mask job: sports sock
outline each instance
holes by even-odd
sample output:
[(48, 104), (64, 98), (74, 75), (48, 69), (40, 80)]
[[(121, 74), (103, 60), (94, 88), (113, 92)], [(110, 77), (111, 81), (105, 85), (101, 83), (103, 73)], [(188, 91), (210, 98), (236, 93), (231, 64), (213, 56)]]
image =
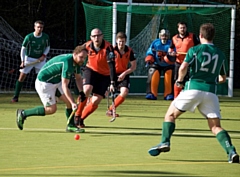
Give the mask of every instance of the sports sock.
[[(118, 95), (115, 100), (115, 108), (116, 108), (125, 101), (125, 98), (120, 95)], [(112, 104), (109, 109), (110, 110), (112, 110)]]
[(17, 79), (16, 83), (15, 88), (14, 96), (19, 97), (19, 95), (21, 91), (23, 84), (23, 82), (19, 82)]
[(175, 129), (175, 123), (171, 122), (163, 122), (162, 133), (162, 141), (160, 142), (164, 143), (169, 142), (170, 144), (170, 140), (171, 136), (173, 133)]
[(182, 88), (176, 86), (176, 84), (174, 84), (174, 98), (176, 98), (179, 94), (181, 92)]
[(23, 113), (23, 115), (27, 117), (32, 116), (45, 116), (45, 108), (43, 106), (39, 106), (34, 108), (24, 110)]
[(93, 112), (98, 108), (98, 105), (94, 105), (91, 101), (85, 108), (82, 113), (82, 114), (81, 118), (84, 119), (86, 118)]
[(75, 114), (75, 116), (80, 116), (81, 117), (83, 110), (86, 105), (88, 98), (86, 98), (82, 103), (81, 100), (78, 106), (78, 108)]
[[(65, 110), (65, 114), (67, 119), (67, 121), (72, 112), (72, 108), (67, 108)], [(68, 126), (74, 126), (75, 125), (74, 120), (74, 118), (71, 118), (69, 122)]]
[(223, 148), (226, 152), (228, 154), (233, 150), (235, 150), (235, 148), (232, 144), (231, 139), (229, 135), (226, 130), (223, 130), (219, 132), (216, 136), (217, 139)]

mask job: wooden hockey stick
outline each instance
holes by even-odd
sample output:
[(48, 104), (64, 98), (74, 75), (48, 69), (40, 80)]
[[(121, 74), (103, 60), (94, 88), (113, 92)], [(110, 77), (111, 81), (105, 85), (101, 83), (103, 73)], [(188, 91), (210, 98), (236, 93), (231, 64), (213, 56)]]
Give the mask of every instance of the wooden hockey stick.
[(40, 60), (36, 60), (36, 61), (28, 63), (23, 67), (19, 67), (15, 69), (12, 69), (6, 72), (7, 74), (11, 74), (17, 70), (19, 69), (23, 69), (25, 67), (34, 65), (41, 62)]

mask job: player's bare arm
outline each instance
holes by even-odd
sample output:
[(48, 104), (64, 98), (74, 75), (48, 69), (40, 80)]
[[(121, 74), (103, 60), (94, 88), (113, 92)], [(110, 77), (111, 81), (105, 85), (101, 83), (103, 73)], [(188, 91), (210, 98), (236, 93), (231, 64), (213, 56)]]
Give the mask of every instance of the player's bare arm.
[(178, 78), (176, 82), (180, 83), (178, 87), (183, 87), (182, 81), (183, 83), (184, 78), (187, 73), (188, 68), (189, 64), (187, 62), (183, 62), (180, 67), (179, 69), (179, 73)]
[(72, 105), (72, 109), (75, 110), (77, 107), (77, 105), (74, 100), (71, 93), (70, 88), (69, 90), (68, 85), (70, 81), (71, 80), (64, 78), (62, 78), (62, 88), (65, 95), (71, 104)]

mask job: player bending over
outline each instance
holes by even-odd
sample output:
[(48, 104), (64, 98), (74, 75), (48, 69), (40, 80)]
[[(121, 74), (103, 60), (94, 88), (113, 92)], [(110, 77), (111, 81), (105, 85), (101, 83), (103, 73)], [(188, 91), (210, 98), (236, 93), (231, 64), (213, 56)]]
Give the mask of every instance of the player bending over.
[[(73, 54), (65, 54), (57, 56), (48, 61), (42, 68), (38, 74), (35, 83), (35, 87), (38, 94), (44, 106), (40, 106), (24, 110), (20, 109), (17, 110), (17, 124), (19, 129), (21, 130), (23, 129), (23, 125), (27, 117), (34, 116), (43, 116), (53, 114), (56, 112), (57, 108), (55, 95), (59, 97), (66, 105), (66, 112), (65, 112), (67, 119), (68, 119), (72, 112), (77, 109), (77, 104), (76, 104), (69, 88), (68, 87), (72, 74), (75, 74), (76, 82), (79, 91), (82, 91), (82, 79), (80, 73), (80, 66), (82, 66), (87, 56), (87, 51), (84, 46), (78, 46), (74, 49)], [(66, 131), (71, 132), (84, 132), (84, 129), (81, 129), (75, 126), (74, 119), (71, 119), (67, 126)]]

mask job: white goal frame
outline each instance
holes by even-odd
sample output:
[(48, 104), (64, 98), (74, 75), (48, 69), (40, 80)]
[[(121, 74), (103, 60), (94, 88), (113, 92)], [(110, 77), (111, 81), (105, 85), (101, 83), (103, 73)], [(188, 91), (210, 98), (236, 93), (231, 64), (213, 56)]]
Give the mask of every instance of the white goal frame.
[[(134, 6), (149, 6), (168, 7), (199, 7), (218, 8), (222, 8), (224, 7), (231, 8), (231, 27), (230, 46), (230, 58), (229, 63), (230, 61), (229, 68), (229, 75), (227, 79), (228, 79), (228, 97), (233, 97), (233, 88), (234, 68), (234, 57), (235, 29), (236, 9), (236, 5), (227, 5), (223, 4), (213, 5), (193, 4), (174, 4), (154, 3), (132, 3), (131, 1), (127, 3), (121, 2), (113, 2), (113, 7), (112, 36), (112, 44), (115, 45), (116, 41), (115, 37), (117, 33), (117, 5), (128, 5), (129, 10)], [(127, 44), (128, 45), (129, 45), (131, 25), (131, 13), (127, 13), (126, 24), (126, 34), (128, 35)], [(141, 78), (144, 76), (134, 76), (133, 77), (137, 78), (137, 77)]]

